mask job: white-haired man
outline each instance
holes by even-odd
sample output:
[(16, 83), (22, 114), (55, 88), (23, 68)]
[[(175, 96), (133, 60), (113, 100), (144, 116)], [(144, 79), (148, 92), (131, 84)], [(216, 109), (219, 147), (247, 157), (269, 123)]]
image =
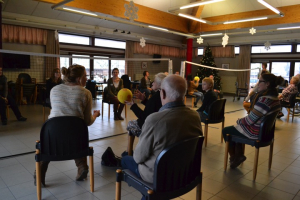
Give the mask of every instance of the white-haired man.
[(129, 169), (144, 180), (144, 181), (152, 183), (153, 179), (154, 167), (155, 161), (160, 152), (167, 147), (179, 141), (197, 136), (202, 135), (201, 121), (198, 113), (188, 108), (184, 104), (184, 97), (186, 93), (187, 85), (185, 79), (176, 75), (169, 75), (162, 81), (160, 94), (162, 105), (159, 111), (148, 116), (142, 128), (142, 132), (140, 136), (139, 142), (136, 147), (133, 157), (129, 156), (122, 157), (122, 167), (125, 169)]

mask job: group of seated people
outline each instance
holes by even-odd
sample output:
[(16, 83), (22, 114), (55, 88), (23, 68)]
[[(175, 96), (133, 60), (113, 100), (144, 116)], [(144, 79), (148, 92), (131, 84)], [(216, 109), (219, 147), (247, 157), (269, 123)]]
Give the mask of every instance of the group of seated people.
[[(137, 119), (128, 122), (127, 129), (129, 134), (139, 137), (139, 141), (132, 156), (127, 155), (126, 150), (122, 155), (122, 168), (130, 170), (145, 181), (150, 183), (153, 182), (153, 177), (155, 161), (160, 152), (167, 147), (179, 141), (201, 135), (203, 135), (201, 121), (208, 117), (208, 110), (211, 103), (217, 100), (217, 94), (214, 90), (214, 82), (212, 78), (207, 77), (202, 80), (202, 89), (205, 93), (202, 100), (202, 106), (196, 111), (188, 108), (184, 104), (184, 100), (190, 80), (186, 81), (183, 77), (176, 75), (167, 75), (163, 73), (156, 74), (151, 89), (154, 93), (149, 99), (143, 91), (137, 91), (135, 95), (138, 100), (139, 98), (146, 107), (142, 110), (133, 100), (125, 102), (136, 115)], [(90, 92), (84, 88), (86, 81), (86, 72), (83, 66), (74, 64), (67, 68), (62, 68), (62, 73), (64, 76), (62, 84), (58, 84), (51, 89), (50, 93), (50, 97), (52, 109), (50, 113), (49, 118), (61, 116), (77, 116), (83, 119), (88, 127), (93, 124), (96, 118), (100, 116), (100, 111), (95, 109), (92, 113), (92, 97)], [(257, 139), (261, 123), (268, 114), (280, 111), (281, 106), (280, 97), (276, 87), (283, 81), (283, 77), (278, 77), (270, 73), (262, 73), (257, 84), (257, 91), (251, 101), (251, 108), (247, 116), (237, 120), (236, 125), (223, 128), (223, 135), (235, 135), (246, 138)], [(122, 87), (122, 79), (118, 78), (119, 71), (116, 67), (113, 71), (113, 77), (108, 80), (108, 96), (114, 104), (114, 116), (115, 120), (124, 120), (120, 115), (123, 109), (124, 105), (119, 102), (117, 98), (117, 93)], [(245, 161), (242, 144), (230, 142), (229, 151), (231, 168), (235, 168)], [(77, 182), (86, 179), (88, 173), (88, 169), (86, 157), (75, 159), (75, 163), (78, 169), (76, 178)], [(45, 177), (49, 162), (41, 162), (42, 185), (45, 186)], [(291, 84), (296, 84), (297, 78), (292, 78)], [(61, 83), (61, 80), (54, 78), (56, 83)]]

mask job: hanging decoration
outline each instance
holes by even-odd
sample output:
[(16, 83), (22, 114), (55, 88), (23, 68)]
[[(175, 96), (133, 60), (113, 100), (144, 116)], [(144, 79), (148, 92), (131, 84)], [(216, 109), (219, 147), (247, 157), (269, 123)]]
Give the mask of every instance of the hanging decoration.
[(141, 47), (145, 47), (146, 45), (146, 41), (143, 36), (140, 40), (140, 45)]
[(254, 29), (253, 26), (250, 30), (249, 28), (249, 33), (253, 35), (254, 34), (256, 33), (256, 29)]
[(225, 34), (222, 39), (222, 44), (224, 48), (228, 43), (229, 36), (225, 33)]
[(124, 4), (125, 10), (125, 17), (128, 17), (131, 22), (132, 22), (137, 19), (138, 19), (138, 15), (137, 13), (139, 9), (139, 8), (135, 6), (133, 1), (129, 1), (131, 2), (128, 4)]
[(58, 40), (59, 36), (58, 32), (59, 31), (55, 30), (55, 34), (54, 37), (55, 35), (55, 40)]
[(264, 42), (265, 48), (267, 51), (271, 48), (271, 46), (270, 48), (271, 44), (268, 40), (265, 44)]
[(198, 39), (197, 37), (197, 42), (198, 44), (202, 44), (203, 42), (203, 38), (202, 40), (201, 35)]

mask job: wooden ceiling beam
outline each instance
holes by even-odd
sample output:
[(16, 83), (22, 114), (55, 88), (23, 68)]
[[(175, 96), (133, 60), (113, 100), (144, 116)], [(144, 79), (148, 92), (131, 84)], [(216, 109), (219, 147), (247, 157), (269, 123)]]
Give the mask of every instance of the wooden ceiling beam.
[[(189, 33), (188, 26), (189, 20), (175, 15), (147, 7), (137, 4), (134, 5), (139, 8), (138, 13), (138, 19), (134, 21), (146, 24), (164, 28), (184, 33)], [(75, 0), (65, 5), (76, 8), (83, 9), (93, 12), (97, 12), (109, 15), (120, 18), (127, 19), (124, 14), (125, 10), (124, 4), (129, 4), (129, 2), (124, 0)], [(36, 1), (49, 3), (56, 4), (63, 0), (36, 0)]]
[[(299, 23), (300, 21), (300, 5), (293, 5), (291, 6), (279, 7), (278, 9), (282, 12), (283, 12), (285, 16), (283, 17), (267, 19), (268, 20), (263, 20), (248, 22), (237, 23), (231, 24), (223, 24), (215, 25), (201, 24), (201, 30), (198, 26), (197, 29), (193, 33), (205, 32), (216, 31), (228, 30), (242, 28), (250, 28), (252, 27), (263, 26), (280, 24)], [(232, 20), (244, 19), (257, 17), (269, 15), (275, 15), (273, 14), (275, 13), (268, 9), (262, 9), (264, 10), (260, 10), (238, 13), (231, 14), (219, 16), (206, 18), (204, 19), (213, 22), (231, 21)]]
[[(189, 28), (189, 32), (192, 33), (199, 29), (201, 25), (201, 23), (194, 20), (193, 19), (190, 23)], [(201, 15), (204, 7), (204, 4), (203, 6), (195, 7), (193, 8), (192, 15), (193, 16), (197, 18), (200, 18)]]

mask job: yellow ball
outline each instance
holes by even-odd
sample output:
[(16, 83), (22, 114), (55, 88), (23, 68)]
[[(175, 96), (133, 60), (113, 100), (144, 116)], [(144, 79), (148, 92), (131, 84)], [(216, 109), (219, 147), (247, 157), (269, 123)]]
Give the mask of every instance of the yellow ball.
[(201, 79), (197, 76), (195, 76), (194, 79), (194, 81), (199, 81)]
[(124, 101), (130, 101), (132, 100), (132, 96), (133, 96), (131, 91), (128, 89), (124, 88), (120, 90), (117, 95), (118, 100), (123, 104), (126, 102)]

